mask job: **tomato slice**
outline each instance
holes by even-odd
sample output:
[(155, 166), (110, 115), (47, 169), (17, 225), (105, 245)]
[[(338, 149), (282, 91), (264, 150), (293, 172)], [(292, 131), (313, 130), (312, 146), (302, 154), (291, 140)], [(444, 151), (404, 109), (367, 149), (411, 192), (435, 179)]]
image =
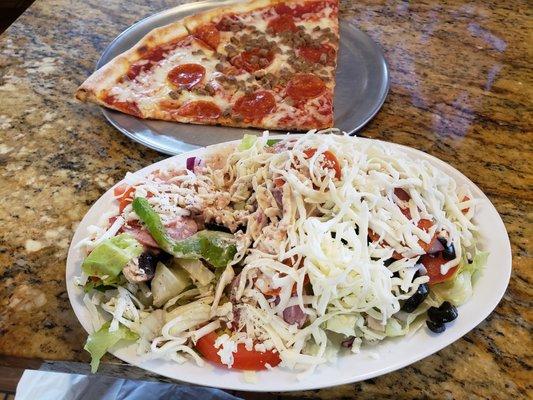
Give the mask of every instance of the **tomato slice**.
[(285, 180), (283, 178), (279, 177), (277, 178), (275, 178), (274, 181), (275, 186), (278, 187), (278, 188), (283, 186), (285, 182)]
[[(278, 353), (275, 353), (271, 350), (263, 352), (252, 350), (251, 351), (247, 350), (244, 344), (240, 343), (237, 346), (237, 351), (233, 354), (234, 358), (234, 362), (231, 369), (246, 370), (254, 370), (254, 371), (266, 369), (266, 363), (273, 367), (278, 365), (281, 361)], [(203, 357), (208, 360), (222, 366), (228, 368), (226, 364), (222, 364), (220, 357), (217, 353), (219, 350), (214, 345), (218, 335), (214, 332), (212, 332), (199, 339), (196, 345), (196, 348)]]
[(418, 228), (422, 229), (426, 231), (427, 231), (433, 226), (433, 222), (431, 220), (425, 219), (420, 219), (417, 224)]
[(442, 253), (437, 253), (436, 255), (432, 255), (428, 254), (424, 255), (420, 258), (420, 263), (423, 264), (427, 271), (427, 275), (429, 276), (429, 283), (430, 285), (439, 283), (444, 282), (452, 278), (455, 274), (458, 268), (457, 266), (452, 268), (444, 275), (441, 274), (440, 267), (448, 261), (443, 258)]
[[(421, 240), (418, 240), (418, 243), (426, 253), (428, 253), (438, 239), (436, 234), (434, 234), (434, 235), (429, 243), (427, 243)], [(417, 227), (427, 232), (433, 225), (433, 221), (426, 219), (420, 219), (417, 224)]]
[[(327, 150), (321, 154), (323, 154), (325, 158), (324, 167), (335, 170), (335, 177), (340, 180), (341, 177), (341, 171), (340, 164), (336, 156), (331, 152), (332, 151)], [(315, 148), (311, 148), (304, 151), (306, 158), (310, 158), (316, 153), (317, 149)]]
[(127, 205), (131, 203), (133, 199), (132, 196), (135, 190), (135, 188), (126, 184), (122, 184), (114, 188), (114, 195), (119, 203), (119, 212), (121, 213)]

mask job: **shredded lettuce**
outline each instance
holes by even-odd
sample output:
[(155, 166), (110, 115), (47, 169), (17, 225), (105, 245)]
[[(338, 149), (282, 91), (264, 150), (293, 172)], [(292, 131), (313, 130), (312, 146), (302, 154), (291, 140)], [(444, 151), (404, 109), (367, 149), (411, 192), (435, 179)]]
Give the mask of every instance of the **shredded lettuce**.
[(109, 330), (110, 323), (106, 322), (99, 330), (89, 335), (86, 342), (84, 349), (91, 354), (91, 372), (95, 374), (98, 369), (101, 357), (105, 354), (107, 350), (116, 344), (121, 340), (136, 340), (139, 336), (122, 325), (119, 325), (119, 329), (110, 333)]
[(84, 261), (81, 268), (89, 276), (95, 276), (101, 278), (105, 285), (110, 284), (116, 281), (116, 277), (120, 274), (123, 268), (130, 260), (139, 256), (143, 250), (142, 246), (137, 240), (127, 233), (123, 233), (102, 242), (92, 251)]
[(89, 293), (94, 290), (97, 290), (103, 292), (110, 290), (116, 289), (117, 287), (125, 285), (127, 282), (123, 275), (120, 275), (116, 277), (106, 277), (105, 281), (99, 278), (91, 277), (96, 279), (89, 279), (83, 287), (84, 293)]
[(257, 136), (248, 134), (244, 134), (243, 138), (238, 146), (238, 150), (241, 151), (247, 150), (251, 148), (255, 143), (257, 140)]

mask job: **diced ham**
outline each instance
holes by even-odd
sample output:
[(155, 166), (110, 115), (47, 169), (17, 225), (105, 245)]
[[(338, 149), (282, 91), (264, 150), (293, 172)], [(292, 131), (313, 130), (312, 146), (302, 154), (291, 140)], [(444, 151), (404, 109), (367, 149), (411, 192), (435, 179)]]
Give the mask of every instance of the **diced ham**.
[[(191, 218), (179, 217), (165, 225), (169, 236), (175, 240), (182, 240), (195, 234), (198, 229), (197, 223)], [(133, 220), (121, 228), (121, 232), (128, 233), (132, 235), (135, 239), (145, 246), (153, 248), (159, 248), (159, 246), (148, 231), (143, 227)]]
[(182, 240), (187, 238), (195, 234), (198, 230), (198, 225), (194, 219), (185, 217), (177, 217), (176, 219), (169, 223), (165, 225), (167, 229), (167, 232), (170, 237), (175, 240)]

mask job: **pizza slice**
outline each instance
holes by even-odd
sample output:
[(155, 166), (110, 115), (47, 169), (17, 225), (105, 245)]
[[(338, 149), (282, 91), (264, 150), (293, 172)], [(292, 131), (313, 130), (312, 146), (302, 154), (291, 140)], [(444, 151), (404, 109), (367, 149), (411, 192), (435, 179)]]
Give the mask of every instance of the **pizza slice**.
[(303, 130), (327, 128), (333, 126), (333, 95), (338, 44), (338, 0), (255, 0), (207, 11), (152, 31), (130, 50), (118, 56), (96, 72), (81, 85), (76, 95), (79, 100), (90, 101), (139, 117), (193, 123), (289, 130)]

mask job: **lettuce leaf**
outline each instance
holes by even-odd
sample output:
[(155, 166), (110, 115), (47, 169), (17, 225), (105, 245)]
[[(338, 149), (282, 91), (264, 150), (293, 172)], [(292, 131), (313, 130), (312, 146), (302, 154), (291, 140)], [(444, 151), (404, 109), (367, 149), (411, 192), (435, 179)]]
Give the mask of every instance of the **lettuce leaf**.
[(326, 325), (326, 329), (330, 331), (342, 334), (348, 337), (351, 336), (355, 336), (355, 326), (357, 318), (355, 315), (344, 315), (336, 315), (327, 320)]
[(268, 139), (266, 143), (266, 144), (268, 147), (272, 147), (273, 146), (281, 141), (281, 139)]
[(485, 251), (478, 251), (470, 264), (466, 260), (463, 265), (463, 270), (471, 273), (472, 279), (472, 284), (475, 284), (481, 275), (482, 272), (488, 261), (489, 252)]
[(142, 245), (132, 236), (126, 233), (124, 233), (108, 239), (96, 246), (83, 262), (81, 268), (87, 275), (101, 278), (104, 284), (112, 283), (121, 272), (124, 266), (132, 259), (137, 257), (142, 253), (143, 249)]
[(458, 272), (452, 280), (435, 285), (432, 287), (432, 291), (442, 300), (447, 300), (457, 306), (465, 303), (471, 296), (473, 292), (473, 285), (479, 278), (483, 268), (486, 264), (489, 253), (487, 252), (477, 252), (471, 263), (469, 263), (465, 259), (461, 261), (462, 265)]
[(201, 257), (214, 266), (218, 268), (226, 267), (229, 262), (232, 261), (237, 251), (235, 243), (235, 239), (233, 235), (229, 233), (214, 231), (202, 230), (190, 238), (196, 238), (199, 243)]
[(257, 139), (257, 136), (248, 134), (245, 134), (242, 139), (238, 146), (238, 150), (241, 151), (247, 150), (251, 148), (255, 143)]
[(405, 335), (407, 332), (409, 327), (408, 323), (404, 328), (402, 325), (399, 321), (394, 318), (390, 318), (387, 322), (385, 329), (385, 331), (386, 335), (390, 337), (399, 336)]
[(84, 349), (91, 354), (91, 372), (95, 374), (99, 366), (100, 360), (107, 350), (116, 344), (121, 340), (136, 340), (139, 336), (122, 325), (119, 325), (119, 329), (110, 333), (109, 330), (110, 323), (106, 322), (98, 331), (94, 332), (88, 336)]

